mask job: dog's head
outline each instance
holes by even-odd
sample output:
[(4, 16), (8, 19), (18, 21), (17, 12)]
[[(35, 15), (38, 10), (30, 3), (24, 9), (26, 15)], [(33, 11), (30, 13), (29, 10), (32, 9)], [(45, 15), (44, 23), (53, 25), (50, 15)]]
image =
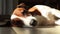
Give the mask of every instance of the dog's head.
[(25, 17), (27, 18), (21, 18), (23, 17), (19, 18), (23, 21), (24, 25), (23, 27), (35, 27), (36, 26), (38, 22), (37, 22), (36, 18), (30, 15), (30, 16)]
[(37, 21), (36, 18), (31, 15), (29, 16), (28, 16), (24, 18), (21, 17), (20, 19), (23, 21), (24, 25), (24, 27), (35, 27), (37, 25)]
[(25, 11), (21, 13), (25, 16), (26, 14), (26, 17), (24, 18), (21, 17), (21, 20), (24, 22), (25, 26), (31, 27), (35, 27), (38, 23), (38, 22), (35, 17), (35, 16), (40, 15), (42, 15), (40, 13), (36, 11), (31, 13), (29, 12), (27, 11), (29, 10), (23, 10)]
[[(16, 21), (14, 23), (19, 23), (20, 24), (20, 26), (23, 26), (23, 27), (33, 27), (37, 25), (37, 21), (36, 18), (33, 16), (28, 11), (24, 11), (22, 14), (24, 15), (23, 17), (20, 17), (16, 15), (13, 15), (11, 16), (11, 20), (13, 20)], [(18, 20), (14, 18), (18, 18)], [(20, 20), (20, 21), (19, 21)], [(19, 23), (20, 22), (20, 23)]]

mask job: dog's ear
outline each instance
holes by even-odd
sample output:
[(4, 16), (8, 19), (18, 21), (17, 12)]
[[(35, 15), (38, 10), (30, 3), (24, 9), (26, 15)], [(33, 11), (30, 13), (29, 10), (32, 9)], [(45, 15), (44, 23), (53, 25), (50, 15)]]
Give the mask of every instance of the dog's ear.
[(22, 13), (23, 15), (27, 15), (28, 14), (28, 10), (24, 10)]
[(30, 12), (31, 15), (34, 16), (38, 15), (41, 16), (41, 13), (37, 10), (33, 11), (35, 12)]

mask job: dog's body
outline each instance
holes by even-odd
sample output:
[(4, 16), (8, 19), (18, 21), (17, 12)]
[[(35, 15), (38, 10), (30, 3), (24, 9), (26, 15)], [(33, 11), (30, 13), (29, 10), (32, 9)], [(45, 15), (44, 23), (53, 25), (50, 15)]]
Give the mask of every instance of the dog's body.
[[(55, 17), (54, 16), (56, 16), (57, 18), (60, 18), (60, 10), (55, 9), (48, 6), (45, 6), (45, 5), (35, 5), (35, 6), (33, 6), (32, 8), (29, 9), (29, 12), (36, 12), (35, 10), (38, 10), (37, 12), (40, 12), (41, 13), (41, 15), (39, 15), (40, 17), (37, 16), (37, 21), (40, 23), (41, 23), (40, 25), (42, 24), (42, 25), (52, 25), (52, 24), (57, 24), (57, 25), (60, 25), (60, 19), (59, 20), (55, 20)], [(41, 17), (41, 16), (43, 16)], [(38, 15), (38, 14), (37, 14)]]
[[(20, 24), (18, 26), (21, 26), (22, 27), (24, 25), (24, 26), (28, 26), (28, 27), (48, 26), (48, 25), (55, 25), (56, 24), (60, 25), (60, 24), (57, 23), (57, 21), (55, 22), (55, 19), (53, 15), (54, 15), (60, 18), (59, 14), (60, 15), (60, 13), (58, 13), (59, 12), (59, 10), (53, 9), (49, 7), (43, 6), (43, 8), (42, 7), (40, 9), (37, 9), (38, 11), (35, 11), (35, 8), (32, 9), (31, 13), (28, 13), (28, 16), (26, 12), (26, 15), (23, 15), (22, 13), (19, 14), (17, 13), (19, 11), (16, 9), (16, 12), (15, 13), (17, 13), (17, 14), (14, 14), (14, 11), (11, 17), (11, 21), (13, 21), (13, 23), (15, 23), (15, 24), (12, 25), (16, 25), (16, 23)], [(52, 13), (50, 11), (52, 11), (55, 12), (55, 13)], [(56, 12), (57, 11), (57, 14), (55, 14)], [(29, 12), (30, 12), (30, 9), (29, 9)], [(60, 20), (58, 20), (58, 23)], [(41, 11), (43, 11), (42, 13)], [(45, 10), (45, 9), (47, 9)], [(40, 11), (40, 10), (42, 10)], [(19, 21), (17, 22), (17, 21)], [(20, 10), (20, 9), (19, 9)], [(34, 10), (34, 11), (33, 11)], [(18, 14), (18, 15), (17, 14)], [(20, 15), (21, 14), (21, 15)], [(16, 22), (16, 23), (15, 22)]]

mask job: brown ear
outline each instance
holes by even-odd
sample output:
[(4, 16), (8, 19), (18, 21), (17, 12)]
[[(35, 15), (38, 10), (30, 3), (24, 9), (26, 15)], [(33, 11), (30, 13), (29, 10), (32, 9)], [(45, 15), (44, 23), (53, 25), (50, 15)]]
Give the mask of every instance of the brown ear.
[(33, 12), (38, 8), (35, 7), (33, 7), (28, 10), (29, 12)]
[(23, 10), (22, 12), (20, 11), (25, 9), (22, 8), (16, 8), (13, 13), (14, 14), (17, 16), (23, 16), (22, 14)]
[(41, 16), (41, 14), (38, 10), (34, 10), (36, 11), (30, 13), (33, 15), (34, 17), (34, 15), (38, 15)]

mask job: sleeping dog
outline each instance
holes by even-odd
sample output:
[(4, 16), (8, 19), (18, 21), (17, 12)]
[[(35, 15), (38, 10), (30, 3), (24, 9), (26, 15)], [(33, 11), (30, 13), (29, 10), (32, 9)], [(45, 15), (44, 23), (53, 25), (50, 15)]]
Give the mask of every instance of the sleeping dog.
[[(60, 18), (60, 10), (53, 8), (50, 7), (45, 5), (36, 5), (32, 7), (27, 11), (34, 13), (36, 12), (36, 9), (38, 13), (35, 14), (39, 15), (37, 14), (40, 13), (42, 14), (38, 16), (42, 16), (43, 17), (38, 17), (37, 20), (38, 21), (42, 24), (39, 25), (43, 24), (44, 25), (51, 25), (55, 24), (60, 25), (60, 19), (56, 20), (56, 18), (54, 17)], [(39, 18), (40, 18), (40, 19), (39, 20)], [(41, 23), (41, 21), (42, 21), (42, 22)]]
[(11, 16), (11, 22), (12, 26), (23, 27), (27, 26), (28, 27), (32, 27), (36, 25), (37, 23), (36, 18), (34, 17), (28, 12), (27, 7), (24, 3), (20, 3), (22, 4), (19, 4), (15, 10), (14, 10), (12, 15)]
[[(24, 27), (27, 26), (28, 27), (48, 26), (49, 25), (50, 26), (50, 25), (55, 25), (55, 24), (58, 24), (59, 25), (58, 23), (56, 23), (57, 21), (55, 20), (54, 15), (58, 17), (60, 17), (58, 15), (60, 15), (59, 13), (56, 12), (57, 14), (54, 13), (53, 14), (51, 12), (48, 11), (53, 11), (54, 12), (54, 11), (58, 11), (59, 12), (59, 10), (53, 9), (49, 7), (43, 6), (39, 10), (38, 9), (36, 11), (35, 6), (34, 7), (32, 7), (32, 9), (29, 9), (29, 11), (28, 11), (24, 9), (23, 11), (22, 8), (17, 8), (17, 9), (16, 8), (11, 17), (12, 24), (14, 26)], [(40, 12), (40, 10), (43, 11), (43, 12)], [(45, 13), (43, 13), (44, 11)], [(40, 5), (38, 6), (39, 7)], [(47, 10), (47, 9), (49, 9)], [(49, 14), (47, 15), (47, 14)], [(59, 20), (58, 21), (59, 22)], [(45, 8), (45, 9), (44, 8)], [(34, 10), (34, 11), (33, 10)], [(46, 11), (46, 12), (45, 11)], [(54, 14), (54, 15), (53, 15)], [(56, 22), (55, 21), (56, 21)]]
[[(11, 18), (12, 26), (23, 27), (33, 27), (46, 26), (55, 25), (54, 21), (48, 21), (45, 17), (41, 16), (42, 15), (38, 12), (29, 12), (26, 10), (25, 9), (23, 13), (22, 11), (23, 16), (21, 17), (20, 15), (20, 17), (14, 14), (12, 14)], [(36, 11), (37, 11), (37, 10), (36, 9)]]
[[(20, 8), (16, 8), (12, 15), (11, 16), (11, 20), (12, 24), (11, 22), (12, 26), (23, 27), (31, 27), (36, 26), (37, 22), (36, 18), (31, 15), (31, 13), (30, 13), (26, 10), (22, 11), (24, 12), (19, 11), (23, 9)], [(18, 13), (21, 12), (20, 14)]]

